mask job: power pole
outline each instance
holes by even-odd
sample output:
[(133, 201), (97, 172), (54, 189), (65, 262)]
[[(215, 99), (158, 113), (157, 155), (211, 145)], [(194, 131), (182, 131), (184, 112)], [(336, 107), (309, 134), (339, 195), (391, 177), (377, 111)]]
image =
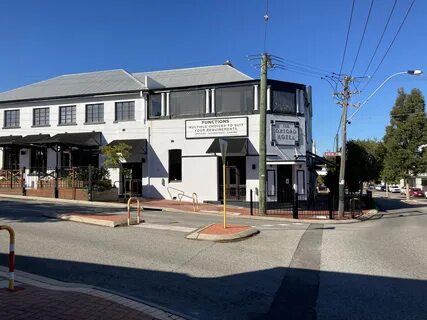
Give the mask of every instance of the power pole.
[(270, 57), (267, 53), (263, 53), (261, 59), (260, 89), (260, 121), (259, 144), (259, 214), (266, 214), (266, 118), (267, 96), (267, 69), (269, 64), (271, 64)]
[(341, 156), (339, 178), (339, 194), (338, 215), (339, 219), (344, 217), (345, 191), (345, 180), (346, 152), (346, 148), (347, 112), (349, 101), (351, 94), (349, 87), (350, 83), (352, 80), (352, 76), (345, 76), (343, 80), (343, 84), (342, 101), (338, 104), (342, 104), (342, 117), (341, 121), (342, 129), (342, 139)]

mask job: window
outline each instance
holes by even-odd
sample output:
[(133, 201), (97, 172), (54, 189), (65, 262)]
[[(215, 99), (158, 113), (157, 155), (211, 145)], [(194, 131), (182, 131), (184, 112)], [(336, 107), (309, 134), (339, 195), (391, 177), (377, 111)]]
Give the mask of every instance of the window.
[(135, 102), (133, 101), (130, 101), (126, 102), (117, 102), (115, 105), (115, 121), (130, 121), (135, 120)]
[(59, 108), (59, 123), (60, 125), (67, 124), (76, 124), (76, 106), (64, 106)]
[(17, 148), (4, 148), (3, 151), (3, 169), (5, 169), (14, 170), (19, 169), (19, 162), (20, 154), (19, 156), (20, 150)]
[(46, 172), (47, 162), (47, 149), (45, 148), (31, 148), (30, 153), (31, 151), (30, 166), (30, 171), (33, 172)]
[(36, 126), (48, 126), (50, 121), (49, 118), (49, 108), (36, 108), (38, 109), (33, 109), (33, 125)]
[(215, 88), (215, 107), (216, 113), (249, 113), (253, 111), (254, 105), (254, 97), (253, 86), (240, 86), (236, 87)]
[(173, 116), (201, 115), (205, 114), (206, 110), (206, 103), (205, 94), (206, 94), (205, 90), (194, 90), (190, 91), (172, 92), (170, 94), (170, 114), (173, 118)]
[(272, 93), (272, 102), (271, 109), (273, 113), (294, 114), (296, 114), (296, 96), (295, 92), (283, 91), (273, 90)]
[(182, 150), (174, 149), (176, 150), (169, 150), (169, 182), (174, 182), (182, 181)]
[(103, 123), (104, 119), (104, 104), (100, 103), (102, 104), (87, 104), (86, 107), (86, 113), (85, 122), (88, 123)]
[(7, 128), (18, 128), (20, 124), (20, 110), (7, 110), (5, 111), (4, 112), (4, 127)]
[(157, 118), (161, 116), (161, 94), (153, 94), (151, 95), (150, 96), (149, 114), (149, 118)]

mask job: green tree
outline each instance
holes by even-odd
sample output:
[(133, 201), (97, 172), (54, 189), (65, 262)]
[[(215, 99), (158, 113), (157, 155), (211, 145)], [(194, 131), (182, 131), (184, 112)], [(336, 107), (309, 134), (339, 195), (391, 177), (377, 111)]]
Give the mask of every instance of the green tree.
[(104, 166), (107, 167), (117, 167), (121, 166), (121, 163), (125, 161), (129, 158), (132, 147), (129, 145), (124, 143), (120, 143), (112, 146), (106, 146), (102, 147), (101, 152), (106, 158), (104, 162)]
[[(417, 152), (417, 147), (423, 144), (427, 143), (427, 120), (425, 112), (425, 101), (420, 89), (413, 89), (410, 94), (406, 94), (403, 89), (399, 89), (395, 104), (390, 113), (390, 123), (386, 128), (386, 133), (384, 137), (384, 144), (386, 149), (386, 153), (382, 175), (385, 180), (389, 182), (396, 182), (400, 179), (404, 179), (408, 190), (408, 182), (409, 178), (419, 173), (427, 172), (427, 157), (421, 153)], [(409, 196), (407, 191), (407, 198)]]

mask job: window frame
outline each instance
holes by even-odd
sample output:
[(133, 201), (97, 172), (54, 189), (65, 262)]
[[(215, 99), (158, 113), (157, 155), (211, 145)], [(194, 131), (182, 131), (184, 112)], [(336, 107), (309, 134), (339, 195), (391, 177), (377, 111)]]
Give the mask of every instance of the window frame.
[[(60, 106), (59, 109), (58, 117), (59, 117), (58, 121), (58, 125), (62, 126), (71, 125), (75, 125), (77, 124), (76, 119), (76, 105), (68, 105), (66, 106)], [(68, 121), (68, 110), (71, 110), (71, 121)], [(67, 111), (63, 117), (63, 110)], [(63, 119), (66, 121), (62, 122)]]
[[(162, 117), (162, 94), (160, 93), (153, 93), (149, 95), (149, 100), (148, 109), (149, 107), (148, 114), (148, 119), (158, 119)], [(160, 99), (160, 113), (158, 116), (150, 114), (152, 113), (152, 107), (153, 97), (159, 97)]]
[[(50, 108), (48, 107), (45, 107), (41, 108), (33, 108), (33, 117), (32, 126), (35, 127), (40, 127), (49, 126), (50, 124)], [(44, 113), (44, 117), (43, 115), (44, 121), (44, 123), (41, 123), (41, 119), (42, 119), (40, 112), (43, 111)], [(37, 117), (36, 116), (37, 111), (39, 113)], [(36, 123), (36, 119), (38, 118), (38, 123)]]
[[(93, 103), (89, 104), (85, 104), (85, 124), (100, 124), (105, 123), (104, 120), (104, 103)], [(88, 108), (91, 108), (91, 112), (89, 112)], [(89, 113), (91, 117), (91, 119), (89, 119), (89, 118)], [(98, 120), (94, 121), (94, 119), (95, 118)], [(96, 114), (96, 117), (94, 117), (94, 114)]]
[[(131, 101), (123, 101), (115, 102), (115, 122), (136, 121), (135, 112), (135, 101), (133, 100)], [(132, 107), (132, 112), (129, 112), (129, 110), (126, 112), (129, 117), (128, 116), (125, 120), (124, 115), (125, 113), (123, 109), (119, 112), (118, 107), (120, 106), (123, 108), (125, 104), (128, 104), (127, 108), (128, 107)], [(133, 116), (133, 118), (132, 119), (129, 115)], [(119, 119), (119, 113), (121, 117)]]
[[(4, 110), (4, 114), (3, 128), (5, 129), (20, 128), (20, 109), (13, 109), (11, 110)], [(12, 119), (14, 120), (13, 125), (12, 124)], [(10, 116), (7, 115), (11, 114), (10, 115)], [(14, 114), (14, 116), (11, 115)]]
[[(246, 114), (250, 114), (254, 113), (255, 102), (254, 87), (252, 84), (238, 84), (240, 85), (222, 86), (213, 88), (215, 89), (214, 94), (215, 107), (214, 114), (217, 115), (225, 115)], [(252, 105), (247, 106), (247, 107), (245, 111), (241, 111), (240, 107), (238, 111), (234, 110), (223, 110), (219, 111), (219, 107), (220, 103), (223, 103), (221, 95), (221, 90), (231, 90), (237, 88), (244, 88), (250, 91), (249, 97), (252, 99)], [(212, 105), (211, 103), (211, 107), (212, 109)]]

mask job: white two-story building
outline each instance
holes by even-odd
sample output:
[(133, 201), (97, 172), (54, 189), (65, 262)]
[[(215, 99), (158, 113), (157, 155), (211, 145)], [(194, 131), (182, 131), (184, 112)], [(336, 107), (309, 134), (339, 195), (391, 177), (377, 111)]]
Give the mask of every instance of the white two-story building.
[[(33, 172), (48, 171), (58, 167), (89, 166), (102, 166), (104, 159), (100, 152), (100, 147), (124, 142), (132, 147), (131, 154), (123, 166), (132, 170), (132, 178), (137, 185), (137, 193), (145, 197), (175, 199), (196, 193), (200, 201), (221, 201), (223, 184), (222, 163), (218, 139), (222, 138), (228, 141), (226, 186), (230, 197), (239, 201), (247, 201), (251, 190), (256, 191), (258, 186), (259, 104), (259, 81), (240, 72), (229, 64), (215, 66), (137, 73), (130, 73), (124, 70), (117, 70), (65, 75), (12, 90), (0, 94), (0, 167), (4, 170), (23, 169), (29, 177)], [(285, 190), (296, 190), (300, 194), (308, 194), (314, 190), (314, 171), (309, 154), (312, 149), (312, 107), (310, 86), (269, 79), (267, 97), (267, 191), (269, 200), (278, 200)], [(111, 169), (111, 181), (122, 190), (122, 178), (117, 169)], [(36, 187), (27, 183), (26, 188), (30, 189)]]

